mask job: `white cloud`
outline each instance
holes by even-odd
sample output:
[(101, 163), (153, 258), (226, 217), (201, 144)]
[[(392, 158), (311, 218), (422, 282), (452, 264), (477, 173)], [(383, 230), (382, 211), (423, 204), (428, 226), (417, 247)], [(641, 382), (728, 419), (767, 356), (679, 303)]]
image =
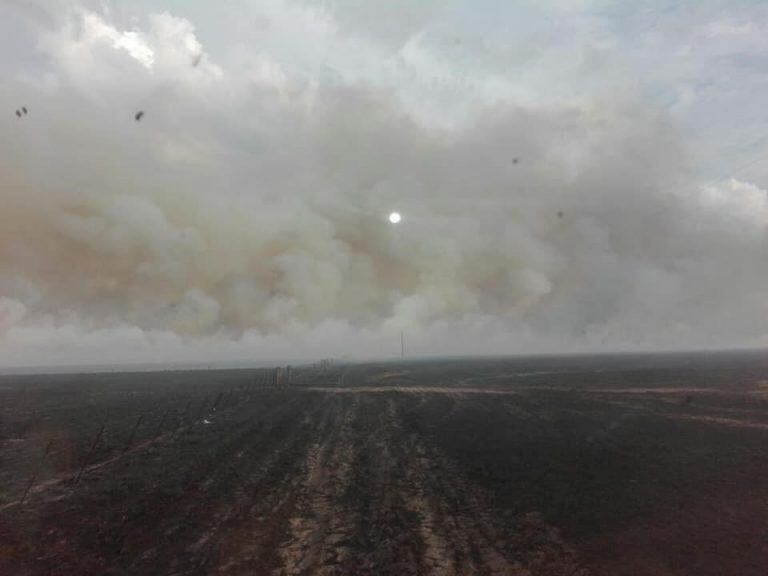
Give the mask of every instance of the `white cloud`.
[(82, 18), (83, 36), (82, 41), (89, 44), (97, 43), (103, 39), (109, 40), (115, 49), (123, 50), (147, 68), (151, 69), (155, 60), (153, 51), (138, 31), (120, 31), (104, 22), (104, 20), (94, 13), (85, 13)]
[(755, 185), (747, 182), (732, 179), (724, 183), (702, 186), (701, 197), (702, 208), (708, 212), (712, 221), (734, 226), (740, 233), (762, 234), (768, 225), (768, 193)]

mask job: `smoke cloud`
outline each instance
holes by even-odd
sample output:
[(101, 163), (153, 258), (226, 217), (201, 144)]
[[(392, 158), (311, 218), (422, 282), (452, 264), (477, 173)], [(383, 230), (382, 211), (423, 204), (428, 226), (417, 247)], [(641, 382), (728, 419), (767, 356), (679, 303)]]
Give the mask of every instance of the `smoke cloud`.
[[(358, 40), (336, 24), (333, 15), (286, 2), (281, 18), (308, 18), (316, 36), (336, 38), (351, 64), (335, 74), (308, 74), (256, 50), (223, 63), (207, 52), (190, 20), (165, 12), (148, 14), (135, 25), (123, 25), (112, 12), (94, 6), (61, 2), (53, 8), (27, 3), (6, 9), (25, 32), (15, 42), (31, 52), (0, 97), (0, 203), (0, 363), (8, 365), (397, 355), (401, 330), (413, 354), (478, 354), (750, 346), (764, 343), (767, 197), (759, 186), (738, 180), (703, 181), (692, 168), (685, 133), (670, 112), (644, 99), (603, 92), (583, 101), (530, 103), (510, 95), (507, 78), (464, 78), (470, 108), (450, 102), (427, 113), (421, 95), (445, 63), (414, 40), (399, 53), (399, 64), (382, 65), (380, 81), (369, 79), (355, 58), (378, 62), (391, 34), (380, 44)], [(395, 227), (386, 218), (395, 209), (404, 217)], [(455, 77), (434, 94), (457, 90)], [(23, 103), (31, 112), (20, 119), (12, 112)]]

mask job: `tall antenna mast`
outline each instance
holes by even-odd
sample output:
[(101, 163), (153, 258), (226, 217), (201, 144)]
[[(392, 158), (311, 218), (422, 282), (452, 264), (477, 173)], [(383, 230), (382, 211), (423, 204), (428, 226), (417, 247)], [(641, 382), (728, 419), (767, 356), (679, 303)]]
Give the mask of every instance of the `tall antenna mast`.
[(404, 333), (402, 330), (400, 335), (401, 351), (401, 358), (404, 358)]

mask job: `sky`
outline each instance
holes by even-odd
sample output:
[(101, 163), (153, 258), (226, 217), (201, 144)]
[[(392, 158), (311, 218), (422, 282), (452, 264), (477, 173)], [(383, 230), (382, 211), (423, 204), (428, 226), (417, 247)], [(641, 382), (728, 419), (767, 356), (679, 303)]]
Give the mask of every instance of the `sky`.
[[(768, 343), (768, 161), (768, 3), (751, 1), (471, 0), (221, 0), (4, 0), (0, 5), (0, 337), (0, 366), (208, 362), (282, 359), (397, 357), (403, 332), (408, 355), (512, 354), (759, 347)], [(403, 215), (400, 224), (389, 223), (393, 210)]]

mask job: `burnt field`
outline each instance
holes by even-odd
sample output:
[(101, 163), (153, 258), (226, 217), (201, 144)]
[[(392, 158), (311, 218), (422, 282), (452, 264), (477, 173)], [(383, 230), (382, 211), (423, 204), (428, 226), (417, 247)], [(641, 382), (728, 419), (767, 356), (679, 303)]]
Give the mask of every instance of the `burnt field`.
[(737, 355), (512, 359), (364, 364), (295, 368), (289, 386), (274, 388), (269, 370), (246, 370), (0, 377), (0, 575), (170, 574), (276, 574), (747, 575), (768, 574), (768, 355)]

